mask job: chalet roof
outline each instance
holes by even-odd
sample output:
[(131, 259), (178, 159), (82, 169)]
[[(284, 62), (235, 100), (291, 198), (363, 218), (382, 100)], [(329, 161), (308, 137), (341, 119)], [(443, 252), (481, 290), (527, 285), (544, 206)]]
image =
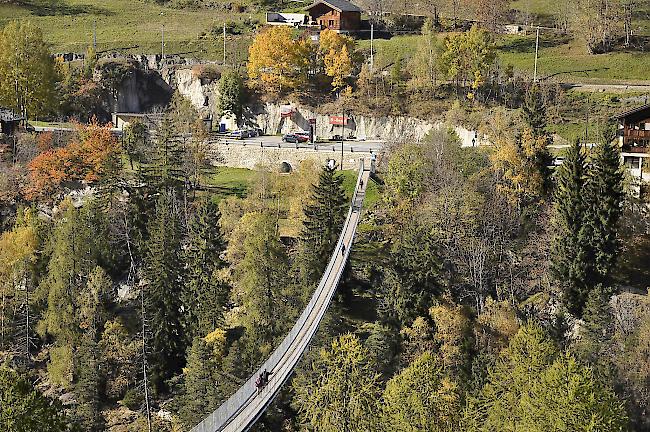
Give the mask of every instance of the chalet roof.
[(305, 9), (309, 10), (320, 4), (325, 4), (336, 10), (340, 12), (361, 12), (361, 9), (357, 6), (346, 0), (323, 0), (315, 2), (310, 6)]
[(9, 122), (24, 120), (22, 119), (24, 118), (14, 113), (12, 110), (5, 108), (0, 107), (0, 121)]
[(641, 113), (647, 110), (649, 115), (650, 113), (650, 104), (648, 104), (629, 110), (618, 115), (615, 117), (618, 119), (626, 118)]

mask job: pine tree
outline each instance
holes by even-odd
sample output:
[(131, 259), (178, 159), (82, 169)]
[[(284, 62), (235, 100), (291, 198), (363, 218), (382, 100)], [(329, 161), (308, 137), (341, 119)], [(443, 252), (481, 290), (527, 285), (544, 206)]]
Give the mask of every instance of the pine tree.
[(75, 354), (75, 372), (76, 378), (75, 391), (78, 403), (76, 413), (79, 418), (78, 423), (83, 426), (84, 430), (102, 430), (105, 423), (100, 410), (101, 398), (100, 390), (102, 383), (100, 369), (100, 355), (98, 346), (100, 331), (104, 326), (107, 317), (106, 304), (111, 295), (112, 283), (101, 267), (96, 267), (89, 276), (87, 285), (80, 295), (80, 306), (78, 310), (78, 316), (79, 326), (82, 331), (79, 348)]
[(370, 356), (357, 337), (351, 334), (346, 334), (334, 340), (329, 349), (322, 349), (314, 361), (295, 377), (292, 384), (296, 394), (293, 400), (302, 418), (316, 432), (357, 432), (379, 430), (378, 412), (379, 390), (379, 377), (369, 359)]
[(343, 180), (342, 176), (336, 174), (336, 167), (324, 166), (320, 174), (318, 183), (313, 186), (309, 204), (305, 206), (303, 226), (300, 237), (301, 245), (301, 280), (307, 284), (317, 283), (329, 260), (330, 256), (336, 245), (344, 221), (347, 204), (347, 199), (342, 186)]
[(186, 309), (191, 314), (190, 323), (191, 333), (196, 336), (204, 336), (213, 331), (223, 322), (223, 310), (229, 294), (229, 288), (219, 273), (226, 265), (222, 258), (226, 245), (220, 229), (220, 214), (216, 204), (207, 198), (199, 206), (190, 226), (190, 242), (187, 254), (188, 276), (188, 283), (185, 301)]
[(602, 364), (606, 356), (602, 355), (605, 350), (612, 335), (610, 308), (608, 303), (610, 290), (606, 289), (599, 285), (590, 291), (583, 312), (583, 324), (581, 330), (581, 337), (576, 350), (580, 359), (585, 361), (594, 366)]
[(269, 344), (284, 330), (281, 325), (292, 311), (285, 307), (284, 293), (289, 281), (287, 276), (288, 270), (288, 260), (284, 246), (279, 241), (275, 217), (269, 214), (257, 213), (248, 213), (242, 219), (238, 228), (244, 231), (243, 250), (243, 259), (235, 266), (235, 274), (237, 278), (241, 301), (245, 311), (244, 323), (252, 338), (261, 340), (260, 344)]
[(458, 414), (461, 410), (458, 385), (445, 376), (444, 368), (431, 352), (426, 352), (389, 381), (383, 394), (382, 421), (385, 430), (417, 432), (449, 432), (458, 430)]
[(155, 133), (154, 146), (149, 163), (140, 167), (140, 174), (147, 185), (149, 190), (156, 191), (163, 189), (171, 189), (182, 190), (184, 185), (184, 181), (186, 174), (183, 170), (183, 150), (177, 137), (177, 132), (174, 123), (169, 116), (165, 116)]
[(588, 288), (586, 284), (587, 265), (586, 258), (588, 251), (581, 234), (585, 207), (583, 196), (583, 190), (585, 182), (585, 158), (581, 151), (580, 145), (577, 141), (569, 150), (562, 166), (557, 170), (556, 179), (554, 224), (556, 228), (556, 235), (553, 242), (553, 252), (552, 267), (556, 279), (563, 289), (563, 300), (569, 311), (574, 314), (580, 314), (588, 293)]
[(180, 413), (182, 420), (188, 429), (194, 426), (208, 414), (217, 408), (224, 395), (220, 392), (218, 372), (221, 367), (215, 359), (215, 355), (208, 343), (201, 337), (195, 337), (187, 357), (187, 365), (184, 371), (185, 378), (183, 404)]
[(58, 400), (46, 397), (36, 390), (31, 383), (14, 371), (3, 367), (0, 371), (0, 431), (16, 431), (62, 432), (69, 431), (68, 422), (65, 416), (63, 408)]
[(547, 123), (547, 116), (546, 107), (543, 100), (539, 86), (536, 84), (530, 88), (526, 94), (523, 107), (523, 114), (526, 122), (533, 132), (535, 136), (545, 135), (547, 133), (546, 129)]
[(591, 250), (588, 259), (590, 270), (587, 276), (587, 280), (591, 287), (598, 285), (609, 286), (611, 282), (611, 274), (617, 261), (619, 245), (617, 235), (617, 225), (622, 214), (623, 192), (623, 174), (621, 166), (619, 153), (610, 142), (597, 146), (594, 153), (590, 159), (590, 166), (583, 193), (586, 201), (583, 236), (583, 241), (588, 244)]
[(182, 305), (181, 290), (184, 265), (181, 256), (181, 227), (174, 192), (163, 191), (157, 200), (154, 217), (149, 226), (149, 235), (144, 274), (148, 285), (144, 291), (147, 316), (147, 324), (151, 333), (148, 347), (149, 351), (153, 385), (158, 392), (165, 390), (164, 381), (180, 371), (183, 365), (185, 350), (187, 345), (182, 322)]

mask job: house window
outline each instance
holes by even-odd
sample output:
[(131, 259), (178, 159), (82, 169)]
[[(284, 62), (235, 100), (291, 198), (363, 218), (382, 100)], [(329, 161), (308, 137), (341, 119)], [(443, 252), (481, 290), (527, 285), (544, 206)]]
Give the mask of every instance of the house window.
[(639, 169), (640, 165), (641, 158), (639, 157), (625, 157), (625, 164), (628, 169)]
[(334, 27), (335, 23), (335, 21), (333, 20), (329, 20), (329, 27)]

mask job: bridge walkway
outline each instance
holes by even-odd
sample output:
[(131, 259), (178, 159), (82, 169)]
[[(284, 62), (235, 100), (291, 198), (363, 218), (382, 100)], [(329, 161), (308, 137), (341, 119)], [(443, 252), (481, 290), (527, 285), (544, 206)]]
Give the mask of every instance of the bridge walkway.
[[(215, 411), (193, 428), (191, 432), (239, 432), (248, 430), (264, 412), (290, 377), (312, 340), (331, 302), (343, 272), (351, 250), (359, 221), (363, 202), (371, 171), (364, 169), (363, 159), (361, 161), (357, 182), (348, 214), (338, 242), (320, 282), (310, 301), (290, 332), (269, 358), (248, 380), (244, 385)], [(258, 392), (255, 385), (257, 378), (265, 370), (271, 373), (268, 383), (262, 391)]]

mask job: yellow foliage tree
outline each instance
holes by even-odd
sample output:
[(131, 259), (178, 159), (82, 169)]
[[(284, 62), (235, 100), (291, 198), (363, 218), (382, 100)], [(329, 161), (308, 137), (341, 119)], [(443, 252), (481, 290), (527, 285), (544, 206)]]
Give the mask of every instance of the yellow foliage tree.
[(539, 164), (546, 159), (548, 139), (545, 135), (537, 136), (527, 127), (518, 139), (503, 139), (496, 142), (496, 150), (490, 157), (494, 168), (501, 176), (499, 188), (509, 199), (513, 204), (520, 205), (544, 194), (545, 184), (544, 166)]
[(55, 83), (56, 77), (54, 60), (50, 54), (48, 48), (43, 39), (41, 30), (28, 21), (24, 22), (12, 21), (4, 27), (0, 33), (0, 103), (15, 110), (25, 117), (29, 114), (47, 114), (54, 108), (55, 98)]
[(249, 59), (247, 67), (249, 77), (259, 82), (269, 90), (276, 90), (280, 92), (294, 89), (306, 81), (313, 47), (308, 39), (294, 39), (291, 28), (278, 26), (263, 31), (257, 35), (249, 49)]
[(343, 45), (340, 51), (338, 51), (331, 49), (324, 59), (327, 77), (328, 76), (332, 78), (332, 90), (336, 92), (342, 89), (346, 86), (346, 78), (352, 74), (353, 66), (352, 60), (350, 54), (346, 45)]
[(345, 78), (352, 75), (356, 61), (355, 55), (356, 45), (354, 40), (349, 37), (341, 35), (334, 31), (329, 29), (322, 32), (320, 38), (319, 52), (323, 62), (325, 74), (332, 79), (332, 88), (335, 93), (346, 86)]

